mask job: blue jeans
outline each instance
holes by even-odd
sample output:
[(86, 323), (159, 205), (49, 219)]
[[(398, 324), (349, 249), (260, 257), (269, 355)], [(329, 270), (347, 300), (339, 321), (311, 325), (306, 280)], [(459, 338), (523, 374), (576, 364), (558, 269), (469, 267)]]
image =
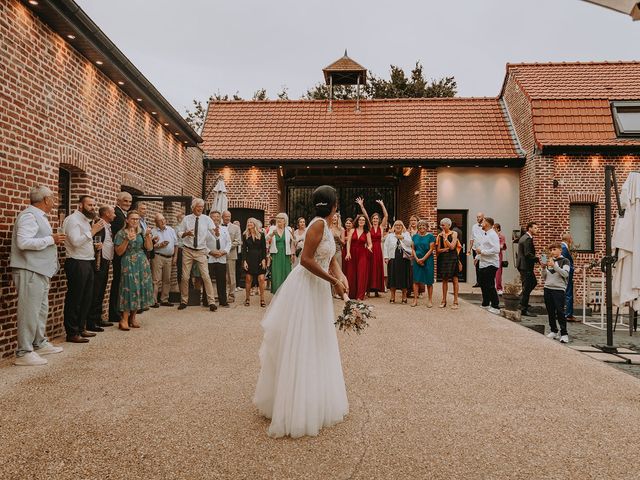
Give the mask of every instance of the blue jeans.
[(570, 272), (565, 297), (565, 317), (572, 317), (574, 314), (574, 309), (573, 286), (573, 271)]

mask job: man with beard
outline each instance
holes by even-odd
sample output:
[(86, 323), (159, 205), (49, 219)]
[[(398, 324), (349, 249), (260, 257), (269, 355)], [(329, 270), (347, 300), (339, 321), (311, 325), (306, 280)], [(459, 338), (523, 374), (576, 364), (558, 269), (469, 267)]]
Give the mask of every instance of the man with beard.
[(88, 338), (97, 335), (85, 329), (91, 305), (93, 291), (95, 254), (94, 249), (94, 236), (105, 228), (105, 221), (101, 219), (92, 225), (92, 221), (96, 215), (96, 202), (93, 196), (87, 195), (82, 195), (79, 200), (78, 209), (64, 220), (63, 229), (66, 236), (65, 242), (66, 256), (64, 267), (67, 278), (67, 291), (64, 304), (64, 324), (67, 342), (78, 343), (88, 343)]
[(94, 220), (96, 223), (103, 219), (105, 225), (104, 229), (95, 235), (99, 241), (99, 247), (96, 254), (92, 302), (87, 320), (86, 330), (93, 332), (100, 332), (105, 331), (103, 327), (112, 326), (112, 322), (106, 322), (102, 320), (103, 306), (103, 302), (109, 275), (110, 265), (114, 258), (114, 246), (111, 225), (115, 218), (115, 212), (113, 206), (103, 206), (98, 209), (99, 219)]

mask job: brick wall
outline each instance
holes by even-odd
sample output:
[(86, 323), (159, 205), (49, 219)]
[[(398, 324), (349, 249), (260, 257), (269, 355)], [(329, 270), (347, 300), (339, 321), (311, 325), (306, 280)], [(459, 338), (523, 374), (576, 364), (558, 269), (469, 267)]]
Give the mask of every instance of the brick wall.
[[(33, 185), (44, 184), (57, 193), (59, 168), (63, 167), (71, 172), (71, 208), (75, 208), (77, 194), (86, 193), (95, 195), (99, 203), (113, 203), (117, 192), (124, 186), (134, 188), (146, 194), (200, 195), (202, 174), (202, 152), (197, 148), (186, 149), (173, 135), (142, 110), (112, 82), (61, 38), (36, 18), (29, 10), (16, 0), (0, 0), (0, 147), (0, 357), (10, 356), (16, 348), (15, 335), (16, 294), (10, 279), (8, 264), (12, 226), (16, 214), (28, 204), (28, 191)], [(48, 336), (62, 335), (62, 304), (65, 292), (64, 274), (58, 274), (52, 279)], [(54, 211), (50, 218), (53, 227), (57, 227), (57, 215)], [(161, 206), (149, 204), (150, 215)]]
[(205, 178), (207, 198), (205, 199), (208, 208), (215, 198), (212, 190), (220, 174), (224, 178), (230, 208), (247, 208), (264, 210), (266, 221), (284, 210), (284, 185), (277, 168), (257, 167), (226, 167), (206, 169)]
[(398, 218), (408, 226), (410, 216), (415, 215), (430, 222), (433, 229), (437, 220), (437, 170), (433, 168), (414, 167), (409, 176), (401, 178), (398, 190), (398, 206), (397, 204)]

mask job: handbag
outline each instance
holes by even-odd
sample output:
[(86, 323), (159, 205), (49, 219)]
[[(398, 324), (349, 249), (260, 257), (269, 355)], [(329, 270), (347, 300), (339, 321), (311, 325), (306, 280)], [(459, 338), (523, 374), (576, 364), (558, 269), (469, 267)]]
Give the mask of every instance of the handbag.
[(507, 260), (503, 260), (502, 263), (502, 268), (507, 268), (509, 265), (509, 261)]

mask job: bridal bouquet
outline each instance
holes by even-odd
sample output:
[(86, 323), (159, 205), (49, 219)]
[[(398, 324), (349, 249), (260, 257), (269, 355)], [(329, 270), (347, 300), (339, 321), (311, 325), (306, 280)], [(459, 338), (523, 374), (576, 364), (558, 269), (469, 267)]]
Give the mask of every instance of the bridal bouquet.
[(354, 331), (358, 334), (368, 326), (367, 320), (376, 317), (373, 313), (373, 307), (362, 302), (354, 300), (347, 299), (342, 313), (338, 317), (335, 323), (339, 330), (342, 330), (346, 332)]

